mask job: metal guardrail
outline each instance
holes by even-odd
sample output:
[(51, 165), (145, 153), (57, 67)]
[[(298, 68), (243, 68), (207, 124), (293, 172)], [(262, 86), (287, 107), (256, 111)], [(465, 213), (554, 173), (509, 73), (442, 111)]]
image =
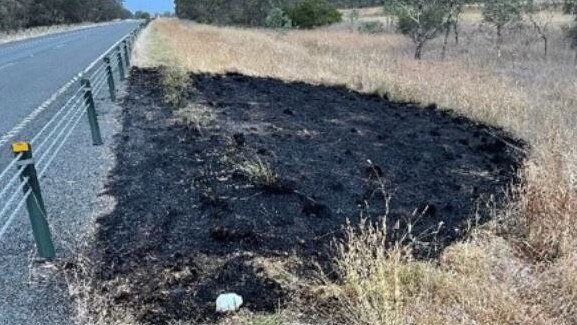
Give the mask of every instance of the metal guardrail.
[[(130, 55), (137, 35), (148, 23), (142, 23), (138, 28), (122, 38), (80, 73), (62, 87), (4, 136), (0, 138), (0, 149), (10, 143), (14, 157), (0, 173), (0, 239), (1, 241), (25, 204), (29, 216), (39, 256), (48, 260), (55, 259), (55, 251), (47, 219), (47, 214), (39, 182), (86, 113), (88, 119), (93, 145), (103, 145), (96, 109), (95, 97), (107, 88), (111, 100), (116, 100), (117, 87), (115, 77), (116, 72), (120, 81), (124, 80), (130, 66)], [(29, 142), (12, 142), (33, 120), (59, 100), (66, 101), (32, 138)], [(63, 98), (69, 92), (69, 97)]]

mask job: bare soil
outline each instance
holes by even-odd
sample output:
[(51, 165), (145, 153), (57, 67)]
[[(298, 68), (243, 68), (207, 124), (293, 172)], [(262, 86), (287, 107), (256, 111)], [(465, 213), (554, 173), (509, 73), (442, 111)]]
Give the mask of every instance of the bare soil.
[[(361, 94), (339, 87), (329, 87), (232, 74), (222, 75), (196, 75), (191, 77), (189, 102), (214, 110), (217, 125), (200, 131), (180, 120), (163, 102), (158, 70), (133, 70), (123, 108), (123, 131), (116, 144), (118, 165), (110, 176), (108, 190), (119, 202), (112, 214), (100, 218), (96, 241), (91, 252), (97, 263), (96, 274), (99, 292), (112, 296), (114, 303), (132, 310), (143, 323), (162, 324), (174, 319), (203, 323), (217, 320), (214, 302), (219, 293), (233, 291), (244, 297), (246, 308), (253, 311), (273, 312), (288, 303), (296, 294), (268, 274), (259, 261), (263, 258), (280, 261), (296, 256), (301, 262), (293, 270), (305, 278), (311, 274), (315, 263), (330, 269), (332, 240), (339, 237), (348, 219), (353, 225), (363, 216), (378, 220), (385, 212), (385, 195), (391, 195), (388, 223), (403, 228), (410, 222), (424, 243), (419, 253), (424, 258), (436, 255), (444, 246), (463, 236), (467, 223), (479, 210), (483, 216), (488, 198), (500, 196), (514, 180), (522, 157), (508, 144), (523, 145), (503, 132), (441, 111), (434, 106), (424, 108), (408, 103), (395, 103), (379, 97)], [(238, 164), (246, 159), (266, 163), (278, 176), (278, 181), (268, 184), (259, 183), (238, 170)]]

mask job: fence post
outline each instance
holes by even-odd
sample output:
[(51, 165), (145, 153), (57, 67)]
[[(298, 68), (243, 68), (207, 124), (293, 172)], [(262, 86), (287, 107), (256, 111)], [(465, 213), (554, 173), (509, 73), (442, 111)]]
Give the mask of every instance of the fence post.
[(24, 169), (20, 177), (21, 181), (25, 183), (23, 190), (25, 194), (29, 191), (32, 191), (26, 200), (26, 204), (39, 256), (44, 259), (51, 260), (55, 258), (55, 251), (48, 223), (46, 219), (47, 214), (42, 196), (41, 191), (33, 158), (31, 144), (24, 142), (12, 144), (12, 151), (15, 156), (22, 155), (19, 159), (18, 169)]
[(88, 105), (87, 110), (87, 114), (92, 136), (93, 141), (93, 145), (102, 145), (103, 143), (102, 139), (99, 125), (97, 117), (94, 99), (90, 80), (83, 78), (81, 82), (84, 88), (85, 93), (84, 97), (87, 104)]
[(127, 39), (126, 38), (123, 42), (125, 55), (126, 67), (128, 71), (129, 68), (131, 63), (130, 62), (130, 56), (129, 43)]
[(123, 81), (126, 79), (125, 70), (121, 50), (119, 45), (116, 49), (117, 50), (118, 64), (119, 70), (120, 80)]
[(104, 59), (105, 65), (106, 63), (107, 78), (111, 100), (114, 101), (116, 100), (116, 90), (111, 61), (109, 57), (105, 57)]

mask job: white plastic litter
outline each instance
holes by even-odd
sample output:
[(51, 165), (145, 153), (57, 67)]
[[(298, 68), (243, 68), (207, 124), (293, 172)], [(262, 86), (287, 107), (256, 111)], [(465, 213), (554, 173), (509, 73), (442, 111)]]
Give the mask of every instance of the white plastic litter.
[(227, 293), (219, 295), (216, 301), (216, 311), (220, 313), (224, 313), (233, 312), (237, 311), (243, 303), (243, 299), (241, 296), (234, 293)]

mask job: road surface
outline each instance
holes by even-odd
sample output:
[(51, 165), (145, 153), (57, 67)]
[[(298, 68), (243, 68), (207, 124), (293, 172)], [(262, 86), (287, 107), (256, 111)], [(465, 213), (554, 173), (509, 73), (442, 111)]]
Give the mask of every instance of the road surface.
[(125, 35), (136, 28), (140, 22), (136, 21), (127, 21), (62, 33), (0, 45), (0, 138), (68, 81), (85, 68)]

